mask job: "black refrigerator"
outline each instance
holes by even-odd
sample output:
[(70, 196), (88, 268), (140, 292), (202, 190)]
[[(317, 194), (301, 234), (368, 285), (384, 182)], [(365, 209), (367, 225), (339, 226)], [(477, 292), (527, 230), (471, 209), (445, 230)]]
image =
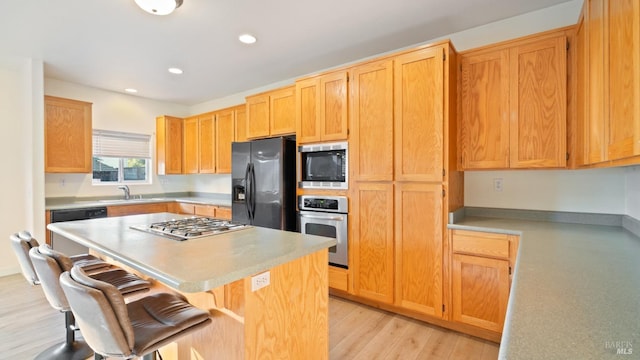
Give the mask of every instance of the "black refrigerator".
[(288, 138), (279, 137), (245, 142), (232, 142), (232, 222), (270, 228), (292, 231), (296, 231), (296, 153), (295, 140)]

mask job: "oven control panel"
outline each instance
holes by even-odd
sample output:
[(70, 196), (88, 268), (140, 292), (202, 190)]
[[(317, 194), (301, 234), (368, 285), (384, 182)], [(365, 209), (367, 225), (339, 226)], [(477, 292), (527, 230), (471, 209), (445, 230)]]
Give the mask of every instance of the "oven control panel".
[(347, 213), (348, 211), (347, 198), (343, 196), (321, 196), (303, 195), (298, 198), (298, 205), (300, 210), (311, 210), (329, 212), (334, 212)]

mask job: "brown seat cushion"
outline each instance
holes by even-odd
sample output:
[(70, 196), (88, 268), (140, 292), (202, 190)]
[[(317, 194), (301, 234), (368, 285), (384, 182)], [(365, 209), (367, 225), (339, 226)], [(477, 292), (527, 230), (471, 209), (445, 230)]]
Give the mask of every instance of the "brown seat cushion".
[(181, 297), (175, 294), (167, 293), (157, 293), (127, 304), (128, 314), (135, 333), (135, 340), (133, 352), (139, 355), (146, 353), (150, 349), (157, 348), (159, 344), (163, 343), (169, 338), (180, 333), (184, 330), (201, 323), (204, 325), (208, 323), (209, 316), (208, 312), (194, 307)]
[(118, 291), (124, 295), (137, 291), (148, 290), (151, 286), (150, 282), (141, 278), (134, 274), (129, 273), (121, 269), (112, 269), (110, 270), (88, 275), (92, 278), (111, 284), (116, 287)]

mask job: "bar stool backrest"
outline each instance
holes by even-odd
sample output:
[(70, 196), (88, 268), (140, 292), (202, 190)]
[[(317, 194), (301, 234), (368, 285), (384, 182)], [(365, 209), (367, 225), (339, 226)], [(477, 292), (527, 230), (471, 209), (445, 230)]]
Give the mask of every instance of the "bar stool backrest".
[(96, 352), (104, 355), (128, 358), (133, 356), (132, 350), (134, 345), (134, 332), (123, 296), (113, 285), (91, 278), (79, 266), (74, 266), (70, 272), (64, 272), (60, 278), (60, 283), (63, 288), (84, 338), (91, 348)]
[(18, 233), (10, 235), (10, 240), (14, 251), (18, 259), (22, 274), (29, 283), (33, 285), (38, 285), (40, 282), (29, 256), (29, 250), (34, 247), (38, 247), (39, 245), (36, 239), (32, 238), (30, 234), (24, 230)]

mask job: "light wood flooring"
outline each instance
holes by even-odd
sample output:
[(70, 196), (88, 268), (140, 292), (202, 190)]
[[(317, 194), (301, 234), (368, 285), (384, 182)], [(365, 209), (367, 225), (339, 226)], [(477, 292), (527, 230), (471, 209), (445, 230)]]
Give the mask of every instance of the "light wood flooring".
[[(443, 360), (448, 359), (497, 359), (498, 351), (497, 344), (454, 332), (391, 313), (390, 313), (331, 296), (329, 306), (329, 358), (333, 360), (352, 359), (400, 359), (404, 360), (417, 359)], [(40, 287), (28, 285), (23, 277), (18, 274), (0, 278), (0, 360), (8, 359), (31, 359), (48, 347), (64, 340), (64, 316), (49, 306)]]

